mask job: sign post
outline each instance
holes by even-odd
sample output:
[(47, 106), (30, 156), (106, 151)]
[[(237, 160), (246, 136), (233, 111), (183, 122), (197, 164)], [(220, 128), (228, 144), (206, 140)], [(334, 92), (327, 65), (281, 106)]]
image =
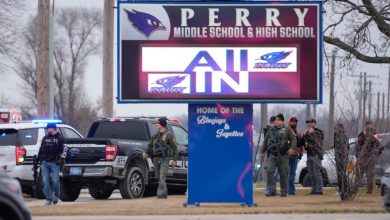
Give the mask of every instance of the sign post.
[(189, 152), (188, 185), (188, 199), (186, 205), (198, 205), (201, 203), (238, 203), (249, 206), (255, 205), (253, 201), (253, 148), (252, 105), (248, 104), (191, 104), (189, 107)]

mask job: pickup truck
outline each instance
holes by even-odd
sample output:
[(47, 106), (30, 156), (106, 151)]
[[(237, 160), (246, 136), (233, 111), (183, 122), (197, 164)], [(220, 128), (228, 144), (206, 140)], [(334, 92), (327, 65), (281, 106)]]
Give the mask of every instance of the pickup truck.
[[(151, 138), (157, 131), (156, 126), (157, 118), (135, 117), (131, 118), (122, 118), (100, 119), (93, 122), (85, 138), (67, 139), (65, 145), (68, 149), (67, 153), (65, 166), (62, 173), (61, 184), (62, 184), (61, 201), (75, 201), (78, 197), (82, 188), (88, 188), (90, 195), (96, 199), (108, 199), (115, 189), (119, 189), (122, 198), (127, 199), (140, 198), (146, 195), (152, 195), (156, 194), (158, 180), (154, 175), (154, 167), (150, 157), (145, 161), (141, 155), (146, 148)], [(188, 134), (186, 129), (178, 123), (170, 121), (167, 127), (171, 133), (175, 136), (177, 142), (179, 154), (179, 159), (176, 167), (170, 167), (167, 176), (167, 182), (169, 194), (185, 194), (187, 187), (188, 149)]]

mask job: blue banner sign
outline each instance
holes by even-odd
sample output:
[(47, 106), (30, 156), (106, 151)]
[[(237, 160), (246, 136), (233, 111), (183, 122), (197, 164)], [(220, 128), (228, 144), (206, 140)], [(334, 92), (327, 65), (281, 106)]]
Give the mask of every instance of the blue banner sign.
[(197, 205), (201, 203), (240, 203), (244, 205), (253, 205), (253, 148), (252, 105), (246, 104), (189, 104), (189, 158), (188, 181), (188, 205)]

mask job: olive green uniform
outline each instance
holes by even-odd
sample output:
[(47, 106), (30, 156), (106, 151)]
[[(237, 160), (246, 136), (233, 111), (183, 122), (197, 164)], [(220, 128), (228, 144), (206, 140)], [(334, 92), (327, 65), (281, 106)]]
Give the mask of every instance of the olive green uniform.
[(288, 178), (289, 162), (289, 158), (288, 151), (296, 147), (297, 143), (296, 138), (291, 128), (287, 127), (283, 125), (281, 128), (275, 127), (271, 128), (267, 133), (264, 140), (263, 148), (261, 150), (261, 154), (267, 152), (268, 156), (266, 164), (267, 176), (267, 187), (269, 191), (268, 194), (276, 194), (276, 183), (274, 174), (277, 166), (279, 172), (280, 178), (281, 195), (287, 195)]
[(178, 157), (178, 152), (175, 137), (168, 131), (162, 132), (164, 133), (159, 132), (153, 136), (147, 148), (146, 153), (151, 156), (154, 165), (154, 169), (155, 177), (159, 179), (159, 185), (157, 191), (157, 196), (167, 196), (168, 192), (166, 182), (166, 177), (168, 173), (169, 163), (170, 159), (176, 160)]

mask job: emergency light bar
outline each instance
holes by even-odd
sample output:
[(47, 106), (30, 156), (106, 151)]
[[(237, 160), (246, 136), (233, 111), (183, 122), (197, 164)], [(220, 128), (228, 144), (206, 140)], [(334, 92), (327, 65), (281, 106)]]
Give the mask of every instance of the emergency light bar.
[(56, 119), (49, 119), (45, 120), (33, 120), (32, 123), (35, 124), (58, 124), (62, 123), (62, 120)]

